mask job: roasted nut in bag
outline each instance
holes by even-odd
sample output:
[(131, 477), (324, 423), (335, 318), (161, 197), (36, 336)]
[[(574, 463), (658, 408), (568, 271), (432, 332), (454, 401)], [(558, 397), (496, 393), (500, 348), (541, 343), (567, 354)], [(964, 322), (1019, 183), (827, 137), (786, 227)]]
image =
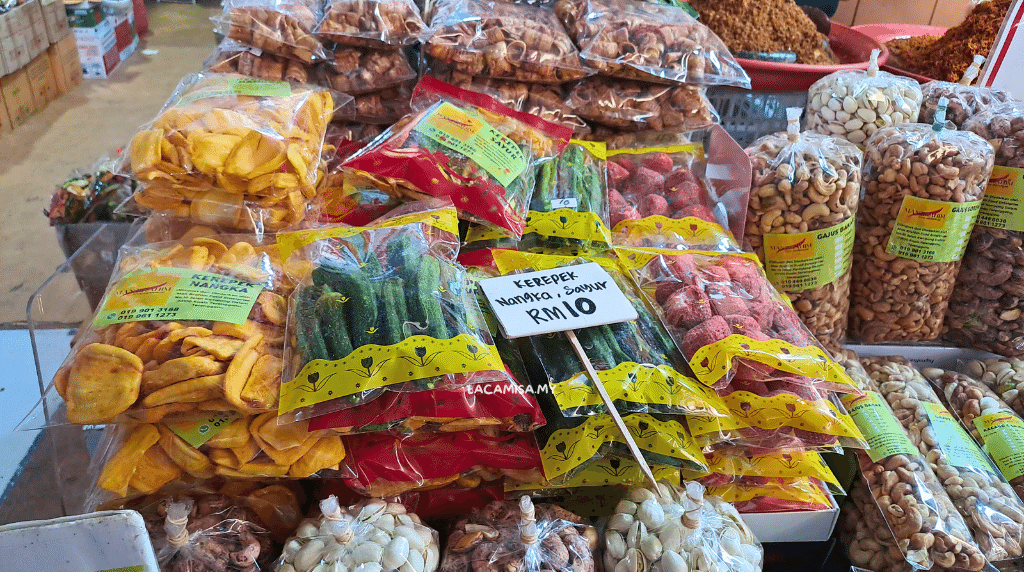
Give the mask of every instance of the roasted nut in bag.
[[(990, 144), (973, 133), (945, 130), (935, 131), (931, 125), (908, 124), (880, 129), (866, 143), (863, 186), (866, 190), (858, 211), (851, 288), (849, 335), (869, 343), (902, 340), (933, 340), (938, 338), (967, 241), (981, 207), (985, 184), (992, 170), (993, 152)], [(941, 130), (941, 119), (935, 123)]]
[(1024, 440), (1020, 439), (1024, 431), (1024, 421), (992, 390), (980, 382), (964, 374), (936, 368), (922, 369), (922, 374), (938, 387), (951, 411), (993, 461), (1020, 498), (1024, 492), (1024, 469), (1018, 460), (1024, 456)]
[(747, 217), (745, 239), (758, 255), (772, 284), (787, 295), (803, 322), (819, 342), (830, 349), (837, 349), (846, 336), (855, 214), (860, 193), (862, 153), (852, 143), (840, 138), (799, 131), (799, 108), (789, 108), (789, 130), (760, 138), (746, 150), (753, 166), (752, 189)]
[(215, 73), (234, 73), (269, 81), (287, 81), (297, 83), (308, 83), (311, 76), (311, 68), (308, 64), (269, 53), (262, 53), (261, 50), (240, 44), (227, 37), (204, 62), (204, 70)]
[(932, 470), (942, 480), (945, 491), (965, 520), (985, 558), (993, 564), (1018, 560), (1023, 555), (1020, 541), (1024, 528), (1024, 506), (995, 466), (950, 413), (944, 408), (925, 378), (902, 357), (891, 356), (876, 358), (861, 358), (864, 368), (878, 386), (882, 397), (887, 401), (921, 455), (925, 457)]
[(718, 497), (706, 495), (704, 486), (690, 480), (681, 486), (659, 481), (657, 491), (646, 488), (630, 489), (615, 508), (615, 513), (606, 523), (604, 533), (604, 570), (612, 570), (623, 567), (640, 572), (655, 570), (702, 570), (713, 569), (753, 572), (762, 569), (763, 551), (759, 542), (733, 507)]
[(1024, 173), (1024, 148), (1019, 147), (1024, 140), (1024, 107), (1017, 102), (997, 106), (971, 117), (962, 127), (977, 134), (996, 147), (992, 174), (985, 188), (985, 196), (951, 295), (949, 307), (944, 324), (943, 339), (964, 347), (971, 347), (1007, 356), (1024, 356), (1024, 304), (1021, 300), (1024, 295), (1024, 220), (1019, 209), (1021, 177)]
[(165, 543), (158, 547), (157, 556), (161, 572), (248, 572), (269, 565), (272, 549), (272, 543), (269, 532), (252, 522), (256, 517), (255, 513), (245, 508), (229, 506), (223, 512), (203, 514), (203, 507), (209, 508), (209, 504), (194, 507), (192, 499), (179, 502), (172, 501), (167, 505), (165, 521)]
[(269, 82), (232, 74), (200, 73), (185, 77), (153, 123), (135, 135), (130, 145), (130, 169), (142, 186), (134, 200), (142, 207), (190, 219), (196, 224), (231, 229), (271, 231), (303, 221), (308, 200), (314, 196), (322, 174), (321, 155), (326, 129), (336, 102), (328, 92), (307, 86), (292, 86), (286, 82)]
[(847, 555), (854, 567), (853, 572), (863, 569), (875, 572), (912, 572), (916, 569), (906, 561), (879, 509), (865, 484), (857, 480), (851, 489), (849, 497), (850, 501), (842, 507), (840, 540), (847, 548)]
[(330, 0), (325, 4), (323, 17), (316, 31), (317, 35), (344, 45), (367, 46), (396, 45), (401, 46), (413, 44), (420, 39), (426, 27), (420, 15), (419, 9), (412, 0)]
[(867, 71), (853, 70), (835, 72), (815, 82), (809, 89), (806, 125), (808, 130), (823, 134), (844, 138), (855, 144), (862, 145), (879, 129), (905, 123), (915, 123), (918, 119), (922, 97), (921, 88), (915, 80), (878, 70), (877, 58), (879, 50), (873, 50), (870, 64)]
[(985, 60), (984, 56), (976, 55), (972, 64), (958, 83), (941, 81), (931, 81), (921, 86), (923, 97), (919, 119), (920, 123), (931, 124), (942, 97), (947, 98), (946, 120), (952, 123), (958, 129), (962, 129), (965, 121), (972, 116), (1008, 100), (1010, 95), (1002, 91), (979, 86), (971, 86)]
[(327, 54), (322, 44), (311, 34), (322, 14), (320, 3), (312, 0), (229, 0), (223, 3), (223, 13), (212, 18), (219, 32), (226, 37), (268, 53), (297, 60), (306, 63), (311, 63), (325, 59)]
[(305, 419), (365, 403), (382, 395), (385, 388), (402, 391), (424, 391), (509, 379), (469, 286), (465, 270), (454, 261), (458, 246), (457, 217), (449, 202), (438, 205), (414, 206), (411, 215), (400, 210), (369, 227), (331, 227), (312, 232), (302, 231), (277, 236), (284, 254), (294, 256), (296, 248), (302, 248), (301, 257), (314, 265), (310, 276), (304, 278), (290, 301), (288, 343), (281, 395), (280, 412), (289, 419)]
[(320, 83), (338, 91), (354, 95), (359, 95), (405, 84), (415, 80), (417, 73), (402, 50), (386, 50), (339, 46), (333, 53), (333, 57), (321, 67)]
[(577, 84), (570, 92), (568, 102), (578, 115), (589, 121), (620, 129), (631, 130), (696, 129), (705, 128), (718, 121), (719, 116), (707, 98), (705, 88), (691, 85), (670, 86), (631, 81), (619, 81), (602, 77), (587, 79)]
[(54, 377), (54, 389), (65, 401), (68, 422), (79, 424), (104, 424), (125, 413), (145, 422), (156, 422), (168, 414), (200, 410), (257, 413), (277, 407), (280, 365), (289, 283), (284, 279), (276, 246), (262, 246), (255, 237), (221, 235), (217, 239), (199, 238), (186, 242), (161, 243), (123, 250), (110, 286), (91, 323), (79, 334), (72, 351)]
[(399, 183), (427, 195), (450, 199), (464, 217), (506, 230), (516, 238), (521, 238), (534, 184), (535, 167), (543, 160), (557, 156), (568, 142), (571, 130), (547, 122), (539, 118), (511, 110), (487, 96), (459, 89), (429, 77), (423, 78), (414, 91), (412, 102), (414, 113), (399, 121), (371, 144), (345, 161), (344, 166)]
[(708, 28), (693, 18), (687, 10), (674, 6), (666, 6), (633, 0), (559, 0), (555, 5), (555, 11), (580, 48), (580, 56), (585, 63), (607, 76), (669, 84), (728, 85), (750, 89), (750, 78), (733, 57), (722, 40)]
[(484, 508), (458, 520), (447, 544), (441, 566), (442, 572), (472, 572), (476, 570), (489, 570), (512, 569), (524, 572), (539, 572), (546, 569), (555, 572), (589, 572), (595, 570), (595, 554), (598, 542), (597, 531), (574, 514), (556, 505), (534, 505), (528, 496), (522, 496), (518, 503), (510, 501), (494, 501)]
[(581, 64), (579, 52), (550, 9), (491, 0), (461, 0), (441, 3), (431, 22), (431, 30), (423, 48), (424, 53), (438, 62), (451, 65), (456, 71), (467, 75), (538, 83), (557, 84), (580, 79), (594, 73)]
[(365, 570), (381, 570), (391, 572), (404, 568), (413, 572), (433, 572), (437, 569), (440, 557), (437, 532), (423, 524), (418, 515), (407, 512), (403, 505), (376, 499), (369, 499), (348, 507), (340, 507), (336, 497), (332, 495), (320, 502), (321, 516), (303, 521), (285, 545), (283, 553), (274, 566), (277, 572), (310, 572), (315, 569), (343, 568), (355, 571), (360, 566)]
[[(871, 448), (857, 452), (861, 474), (887, 526), (884, 531), (870, 530), (884, 539), (890, 529), (902, 558), (915, 569), (928, 569), (934, 566), (978, 571), (985, 567), (987, 562), (966, 523), (928, 462), (911, 441), (900, 420), (885, 398), (879, 394), (877, 382), (867, 372), (853, 352), (845, 350), (838, 358), (862, 392), (862, 396), (846, 395), (843, 401)], [(851, 547), (850, 558), (861, 565), (867, 560), (874, 562), (880, 557), (861, 552), (868, 544), (868, 533), (858, 526), (856, 534), (861, 543)], [(851, 495), (856, 503), (857, 485)], [(869, 509), (861, 508), (862, 513), (870, 515)]]
[(968, 373), (983, 383), (998, 394), (1018, 415), (1024, 416), (1024, 362), (1017, 358), (992, 358), (983, 360), (972, 360), (968, 365)]

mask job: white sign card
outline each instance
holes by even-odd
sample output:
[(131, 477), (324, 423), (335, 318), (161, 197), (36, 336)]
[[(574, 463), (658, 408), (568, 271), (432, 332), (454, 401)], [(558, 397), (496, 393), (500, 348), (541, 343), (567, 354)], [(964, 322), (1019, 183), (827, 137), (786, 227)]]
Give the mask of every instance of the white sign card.
[(1024, 76), (1019, 72), (1024, 66), (1024, 30), (1018, 29), (1024, 17), (1024, 0), (1016, 0), (1010, 7), (998, 33), (995, 43), (987, 55), (987, 59), (978, 85), (1004, 90), (1016, 99), (1024, 99)]
[(636, 310), (611, 277), (599, 264), (591, 262), (582, 264), (520, 274), (514, 274), (482, 280), (480, 285), (506, 337), (510, 339), (634, 320), (638, 318)]

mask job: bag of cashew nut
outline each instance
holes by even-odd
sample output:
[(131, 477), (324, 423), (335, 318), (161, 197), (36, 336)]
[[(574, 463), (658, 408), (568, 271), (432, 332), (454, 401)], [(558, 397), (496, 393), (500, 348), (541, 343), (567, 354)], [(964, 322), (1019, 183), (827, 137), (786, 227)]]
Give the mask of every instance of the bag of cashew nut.
[[(910, 441), (940, 480), (947, 494), (966, 522), (985, 559), (998, 567), (1003, 563), (1019, 562), (1023, 554), (1021, 543), (1024, 532), (1024, 505), (992, 462), (953, 416), (943, 405), (925, 378), (904, 358), (897, 356), (861, 358), (861, 363), (906, 431)], [(910, 462), (905, 455), (895, 455), (903, 462)]]
[(961, 373), (935, 368), (926, 368), (921, 371), (942, 393), (951, 411), (993, 461), (1020, 498), (1024, 496), (1024, 421), (992, 390), (979, 381)]
[(984, 139), (970, 132), (943, 130), (944, 112), (939, 112), (934, 125), (910, 124), (880, 129), (866, 143), (863, 187), (866, 191), (858, 211), (851, 292), (849, 336), (870, 343), (901, 340), (912, 341), (934, 340), (939, 337), (962, 258), (981, 206), (986, 184), (992, 171), (994, 149)]
[(1010, 99), (1007, 93), (996, 89), (970, 85), (978, 77), (981, 65), (986, 61), (984, 56), (976, 55), (972, 64), (965, 72), (959, 83), (935, 80), (921, 85), (923, 97), (918, 123), (932, 124), (941, 97), (945, 97), (948, 101), (946, 119), (958, 129), (962, 129), (964, 122), (972, 116)]
[(704, 487), (696, 482), (690, 481), (679, 484), (659, 482), (656, 491), (649, 488), (632, 488), (616, 506), (604, 529), (604, 570), (624, 570), (639, 572), (663, 571), (667, 572), (727, 570), (737, 572), (757, 572), (763, 568), (763, 550), (760, 543), (732, 505), (718, 497), (705, 493)]
[[(863, 551), (870, 546), (870, 537), (879, 537), (882, 543), (890, 532), (894, 537), (894, 545), (902, 556), (855, 553), (851, 543), (851, 560), (862, 567), (868, 559), (874, 564), (883, 558), (894, 565), (900, 557), (915, 570), (929, 569), (934, 566), (977, 571), (984, 568), (987, 562), (966, 523), (923, 454), (911, 440), (887, 399), (878, 393), (878, 386), (852, 351), (844, 350), (838, 358), (851, 378), (863, 392), (862, 396), (848, 395), (842, 400), (870, 446), (857, 452), (860, 471), (886, 527), (857, 528), (856, 536), (860, 543), (855, 549)], [(869, 518), (875, 513), (862, 505), (859, 510)], [(858, 489), (856, 483), (851, 492), (855, 503)], [(898, 397), (893, 395), (893, 401), (899, 405)]]
[(830, 350), (836, 350), (846, 336), (855, 216), (861, 188), (862, 152), (853, 144), (841, 138), (799, 131), (800, 108), (788, 108), (788, 131), (762, 137), (746, 150), (753, 168), (752, 190), (747, 215), (745, 239), (764, 265), (769, 279), (776, 288), (786, 294), (806, 326), (819, 342)]
[(282, 554), (273, 567), (276, 572), (308, 572), (335, 569), (392, 572), (403, 569), (412, 572), (435, 572), (441, 559), (437, 532), (423, 524), (418, 514), (408, 512), (402, 504), (376, 499), (368, 499), (348, 507), (341, 507), (336, 496), (332, 495), (319, 502), (321, 516), (304, 520), (285, 544)]
[(579, 47), (581, 59), (604, 75), (622, 79), (670, 84), (727, 85), (750, 89), (750, 79), (721, 39), (682, 8), (633, 0), (558, 0), (554, 10)]
[(124, 164), (141, 185), (132, 200), (140, 207), (192, 220), (195, 224), (242, 232), (269, 232), (300, 223), (304, 219), (308, 201), (315, 196), (324, 168), (321, 159), (326, 129), (335, 107), (352, 100), (347, 94), (332, 94), (323, 88), (256, 79), (242, 75), (204, 72), (185, 76), (155, 119), (133, 136)]
[(158, 537), (155, 543), (160, 572), (252, 572), (269, 566), (273, 550), (273, 543), (269, 532), (255, 523), (256, 514), (244, 507), (226, 506), (223, 512), (201, 515), (191, 498), (180, 501), (170, 500), (166, 507), (164, 534)]
[(336, 42), (341, 45), (368, 46), (376, 48), (411, 45), (422, 39), (426, 26), (415, 3), (411, 0), (330, 0), (324, 5), (323, 16), (316, 29), (316, 33), (319, 37)]
[(1024, 362), (1017, 358), (992, 358), (983, 360), (971, 360), (968, 365), (967, 371), (975, 378), (997, 393), (1005, 403), (1009, 405), (1018, 416), (1024, 417)]
[(521, 496), (519, 502), (495, 501), (456, 522), (448, 540), (440, 568), (441, 572), (477, 572), (507, 570), (522, 572), (594, 572), (598, 541), (597, 531), (580, 517), (556, 505), (534, 505), (529, 496)]
[(312, 33), (322, 15), (321, 3), (316, 0), (224, 0), (222, 13), (211, 18), (220, 34), (247, 46), (259, 49), (263, 52), (296, 60), (307, 64), (325, 60), (328, 54), (321, 42)]
[(1008, 103), (998, 105), (967, 120), (962, 127), (989, 141), (996, 149), (992, 173), (985, 188), (985, 195), (952, 292), (944, 326), (943, 339), (964, 347), (971, 347), (1006, 356), (1024, 356), (1024, 212), (1024, 104)]
[(586, 79), (576, 85), (569, 94), (568, 103), (580, 116), (589, 121), (618, 129), (639, 131), (650, 129), (656, 130), (673, 129), (690, 130), (706, 128), (719, 121), (719, 117), (706, 95), (706, 88), (692, 85), (670, 86), (634, 81), (622, 81), (601, 77)]
[(903, 553), (864, 482), (856, 481), (850, 491), (849, 502), (844, 505), (841, 512), (840, 541), (847, 549), (848, 558), (853, 565), (850, 572), (913, 572), (919, 569), (904, 559)]
[(307, 64), (270, 53), (264, 53), (259, 49), (241, 44), (231, 38), (225, 38), (204, 63), (203, 70), (218, 73), (234, 73), (271, 81), (286, 81), (296, 83), (308, 83), (311, 73), (311, 67)]
[(467, 75), (536, 83), (557, 84), (581, 79), (594, 73), (581, 62), (579, 52), (551, 9), (491, 0), (444, 0), (439, 4), (431, 22), (431, 29), (423, 47), (423, 54), (433, 62), (448, 64), (456, 71)]
[(823, 134), (844, 138), (857, 145), (861, 145), (881, 128), (907, 123), (915, 123), (918, 119), (922, 98), (921, 88), (915, 80), (878, 70), (878, 50), (873, 50), (868, 71), (852, 70), (835, 72), (817, 81), (809, 88), (806, 124), (808, 130)]

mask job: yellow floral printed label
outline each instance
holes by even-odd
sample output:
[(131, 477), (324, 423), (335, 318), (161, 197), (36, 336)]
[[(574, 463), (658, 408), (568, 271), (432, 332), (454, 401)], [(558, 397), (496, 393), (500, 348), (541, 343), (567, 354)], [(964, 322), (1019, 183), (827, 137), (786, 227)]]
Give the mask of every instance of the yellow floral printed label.
[(547, 270), (563, 266), (583, 259), (600, 264), (606, 271), (622, 273), (618, 261), (614, 258), (582, 254), (578, 256), (545, 254), (505, 250), (497, 250), (493, 252), (495, 264), (501, 274), (505, 275), (518, 270), (529, 268), (533, 270)]
[(635, 244), (641, 241), (670, 244), (678, 243), (680, 237), (685, 245), (718, 245), (728, 248), (739, 249), (731, 232), (719, 225), (696, 217), (688, 217), (674, 219), (658, 215), (635, 220), (624, 220), (615, 225), (613, 231), (618, 243)]
[(764, 234), (765, 268), (769, 281), (781, 291), (795, 292), (819, 288), (836, 281), (850, 269), (854, 239), (855, 217), (851, 216), (841, 223), (825, 229), (797, 234)]
[(986, 187), (981, 209), (978, 216), (976, 225), (1019, 232), (1024, 231), (1024, 169), (1001, 166), (994, 166), (990, 178)]
[(862, 432), (869, 447), (866, 452), (873, 463), (894, 455), (915, 455), (919, 453), (907, 435), (903, 427), (879, 394), (875, 392), (867, 392), (863, 395), (846, 395), (842, 397), (842, 402), (857, 426)]
[(625, 149), (607, 150), (607, 156), (611, 157), (624, 154), (631, 155), (638, 155), (661, 152), (669, 154), (682, 153), (688, 153), (703, 161), (705, 160), (705, 153), (703, 143), (690, 143), (680, 145), (651, 147), (631, 149)]
[[(572, 477), (562, 482), (545, 484), (539, 483), (519, 483), (505, 479), (505, 492), (515, 492), (549, 488), (566, 488), (617, 485), (629, 486), (646, 485), (647, 481), (639, 466), (634, 460), (613, 455), (609, 455), (585, 466)], [(650, 465), (651, 470), (657, 480), (671, 482), (677, 484), (681, 483), (681, 473), (678, 467), (659, 465)]]
[(521, 148), (512, 140), (481, 119), (470, 115), (450, 103), (442, 102), (417, 124), (413, 129), (438, 143), (472, 159), (506, 188), (527, 168), (527, 161)]
[[(597, 371), (598, 376), (612, 400), (683, 408), (693, 411), (700, 410), (712, 415), (726, 415), (726, 408), (717, 394), (667, 366), (655, 366), (624, 362), (612, 369)], [(552, 385), (552, 392), (561, 410), (587, 406), (603, 405), (603, 401), (585, 372), (579, 372), (568, 380)]]
[(984, 450), (993, 459), (1003, 476), (1009, 481), (1024, 476), (1024, 422), (1011, 412), (986, 414), (975, 418), (974, 423), (983, 441)]
[[(570, 238), (600, 242), (604, 244), (611, 244), (611, 236), (609, 231), (597, 214), (590, 212), (579, 212), (566, 208), (548, 212), (530, 211), (527, 217), (523, 235), (535, 234), (546, 237)], [(498, 229), (481, 225), (477, 225), (469, 229), (466, 236), (466, 243), (508, 239), (512, 237)]]
[(728, 375), (735, 359), (740, 358), (762, 363), (783, 371), (842, 386), (848, 387), (852, 393), (860, 393), (841, 365), (836, 364), (821, 348), (815, 346), (799, 347), (781, 339), (755, 340), (740, 334), (732, 334), (726, 338), (702, 347), (695, 351), (689, 363), (698, 380), (706, 384), (713, 386)]
[(200, 447), (219, 433), (242, 415), (238, 412), (219, 412), (211, 415), (207, 418), (186, 422), (168, 425), (169, 429), (195, 448)]
[[(541, 453), (545, 477), (551, 481), (591, 462), (604, 443), (624, 443), (624, 438), (610, 416), (603, 415), (590, 417), (577, 428), (556, 430), (548, 439)], [(707, 473), (707, 468), (700, 450), (682, 425), (674, 421), (660, 421), (647, 414), (638, 413), (624, 416), (623, 420), (639, 448), (646, 451), (681, 460), (687, 461), (693, 469)]]
[(729, 256), (745, 258), (761, 266), (760, 260), (755, 254), (746, 252), (726, 253), (698, 250), (682, 250), (635, 247), (622, 248), (618, 247), (614, 249), (624, 267), (630, 270), (637, 270), (644, 267), (653, 259), (659, 256), (673, 256), (683, 254), (687, 254), (712, 258), (718, 258), (724, 256)]
[(955, 203), (932, 200), (910, 195), (904, 198), (886, 249), (888, 254), (910, 259), (927, 262), (953, 262), (962, 259), (969, 237), (982, 205), (982, 200), (965, 203)]
[(707, 457), (711, 473), (738, 476), (754, 476), (772, 478), (791, 478), (806, 477), (815, 478), (835, 487), (837, 491), (842, 489), (840, 483), (819, 453), (813, 451), (785, 453), (748, 457), (740, 457), (717, 451)]
[(370, 344), (362, 346), (341, 360), (313, 360), (306, 364), (292, 380), (281, 385), (279, 411), (281, 415), (297, 409), (396, 384), (451, 374), (503, 370), (503, 364), (494, 345), (482, 345), (473, 336), (462, 334), (450, 339), (442, 340), (420, 335), (412, 336), (396, 344), (385, 346)]
[(954, 467), (968, 469), (987, 471), (996, 474), (995, 469), (988, 458), (958, 421), (947, 409), (940, 404), (924, 402), (923, 406), (936, 439), (936, 448), (942, 455), (946, 463)]
[(608, 154), (607, 148), (605, 142), (590, 141), (586, 140), (570, 139), (569, 144), (572, 145), (576, 145), (584, 148), (593, 156), (598, 159), (605, 160)]
[(388, 220), (379, 225), (368, 227), (338, 226), (321, 229), (307, 230), (277, 234), (277, 242), (282, 260), (288, 260), (292, 253), (319, 240), (334, 238), (344, 238), (379, 229), (392, 228), (415, 224), (423, 224), (449, 234), (458, 235), (458, 220), (456, 211), (453, 207), (434, 211), (407, 215)]
[(708, 487), (708, 494), (721, 497), (725, 502), (742, 502), (751, 500), (755, 498), (766, 497), (796, 502), (822, 504), (828, 506), (833, 506), (826, 493), (806, 478), (799, 478), (787, 483), (783, 486), (759, 486), (727, 485), (716, 487)]
[(767, 398), (746, 391), (735, 391), (722, 397), (730, 413), (729, 417), (687, 416), (687, 425), (694, 436), (728, 436), (730, 432), (751, 427), (768, 430), (789, 427), (822, 434), (863, 440), (863, 436), (850, 416), (837, 408), (828, 400), (807, 401), (794, 394), (782, 393)]

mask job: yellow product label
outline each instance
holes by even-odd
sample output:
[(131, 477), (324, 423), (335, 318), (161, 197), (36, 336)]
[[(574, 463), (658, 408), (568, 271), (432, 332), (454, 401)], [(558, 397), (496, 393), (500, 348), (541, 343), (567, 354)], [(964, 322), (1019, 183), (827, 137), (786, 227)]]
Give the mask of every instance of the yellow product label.
[(527, 167), (526, 157), (518, 144), (481, 119), (470, 115), (450, 103), (443, 102), (418, 123), (414, 130), (442, 145), (472, 159), (503, 186), (508, 187)]
[(770, 282), (782, 291), (800, 291), (819, 288), (836, 281), (850, 269), (855, 227), (855, 217), (849, 217), (844, 221), (830, 228), (798, 234), (768, 234), (763, 236), (766, 272)]
[[(647, 481), (638, 464), (633, 460), (617, 456), (608, 456), (586, 465), (571, 478), (558, 483), (521, 483), (505, 480), (505, 492), (516, 492), (547, 488), (568, 488), (613, 485), (622, 485), (627, 486), (646, 485)], [(677, 484), (681, 483), (681, 473), (678, 467), (659, 465), (650, 465), (652, 471), (657, 481), (667, 481)]]
[(675, 244), (681, 238), (684, 244), (695, 245), (717, 245), (740, 250), (732, 233), (721, 226), (696, 217), (688, 217), (674, 219), (658, 215), (635, 220), (622, 220), (613, 229), (617, 242), (629, 244), (660, 242), (666, 244)]
[(797, 478), (782, 485), (772, 486), (748, 486), (733, 484), (716, 487), (708, 487), (708, 494), (721, 497), (725, 502), (742, 502), (762, 497), (768, 497), (783, 500), (806, 503), (822, 504), (828, 506), (833, 506), (825, 491), (806, 478)]
[(494, 345), (482, 345), (473, 337), (467, 334), (460, 334), (450, 339), (442, 340), (420, 335), (412, 336), (396, 344), (385, 346), (370, 344), (362, 346), (341, 360), (313, 360), (306, 364), (292, 380), (281, 385), (280, 393), (279, 414), (359, 393), (396, 384), (452, 374), (486, 371), (503, 371), (504, 366)]
[(141, 270), (128, 274), (109, 289), (92, 324), (94, 328), (129, 322), (155, 320), (167, 321), (184, 320), (210, 320), (236, 324), (244, 323), (264, 286), (221, 274), (179, 268), (161, 267), (156, 269)]
[(939, 451), (948, 465), (958, 468), (987, 471), (994, 474), (997, 472), (985, 454), (952, 414), (940, 404), (924, 402), (923, 405), (936, 440), (935, 449)]
[(597, 241), (607, 244), (611, 244), (611, 236), (609, 231), (596, 213), (588, 212), (580, 212), (570, 209), (559, 209), (548, 212), (530, 211), (528, 215), (524, 235), (534, 233), (542, 236), (551, 237), (571, 238), (583, 240)]
[(961, 260), (970, 234), (982, 205), (982, 200), (965, 203), (953, 203), (926, 199), (911, 195), (904, 198), (886, 249), (887, 254), (927, 262), (950, 262)]
[(351, 237), (369, 231), (388, 228), (395, 228), (408, 225), (419, 224), (458, 236), (458, 222), (457, 213), (454, 208), (447, 208), (434, 211), (406, 215), (388, 220), (379, 225), (367, 227), (338, 226), (321, 229), (305, 230), (277, 234), (277, 242), (282, 260), (287, 260), (294, 252), (319, 240)]
[(682, 153), (688, 153), (693, 155), (701, 161), (705, 161), (705, 153), (703, 143), (689, 143), (678, 145), (638, 148), (632, 149), (623, 149), (607, 150), (607, 156), (611, 157), (624, 154), (629, 155), (639, 155), (651, 153), (661, 152), (669, 154)]
[(1024, 169), (1001, 166), (994, 166), (991, 176), (986, 187), (981, 209), (978, 216), (977, 225), (992, 228), (1009, 230), (1019, 232), (1024, 232)]
[(732, 431), (752, 427), (768, 430), (789, 427), (839, 437), (847, 437), (863, 440), (863, 436), (850, 416), (837, 408), (828, 400), (807, 401), (794, 394), (782, 393), (766, 398), (747, 391), (735, 391), (722, 397), (730, 413), (729, 417), (687, 416), (687, 425), (694, 436), (727, 434)]
[(754, 476), (772, 478), (787, 478), (808, 477), (820, 480), (841, 490), (841, 484), (818, 452), (802, 452), (782, 453), (750, 457), (739, 457), (718, 451), (708, 457), (709, 467), (712, 473), (739, 476)]
[[(611, 399), (634, 403), (642, 403), (707, 411), (711, 415), (725, 415), (726, 409), (717, 394), (667, 366), (655, 366), (624, 362), (612, 369), (596, 371)], [(552, 385), (552, 392), (561, 410), (587, 406), (603, 405), (603, 401), (585, 372), (580, 372), (569, 379)]]
[(506, 275), (518, 270), (529, 268), (533, 270), (546, 270), (564, 266), (570, 263), (584, 259), (588, 261), (597, 263), (607, 271), (621, 273), (622, 270), (617, 259), (605, 256), (597, 256), (592, 254), (566, 255), (545, 254), (507, 250), (494, 250), (493, 255), (495, 264), (501, 274)]
[[(557, 430), (550, 436), (541, 452), (542, 462), (545, 476), (550, 482), (592, 461), (602, 445), (613, 442), (624, 443), (624, 438), (609, 415), (591, 416), (577, 428)], [(686, 461), (692, 466), (706, 474), (707, 468), (699, 449), (681, 424), (674, 421), (660, 421), (647, 414), (638, 413), (624, 416), (623, 420), (640, 449), (665, 456)]]
[(818, 346), (799, 347), (780, 339), (754, 340), (740, 334), (732, 334), (726, 338), (702, 347), (695, 351), (689, 363), (699, 381), (712, 386), (727, 376), (733, 365), (733, 360), (740, 358), (769, 365), (780, 370), (841, 386), (850, 386), (851, 392), (858, 393), (856, 386), (841, 366), (837, 364)]
[(690, 254), (699, 257), (717, 258), (724, 256), (729, 256), (745, 258), (755, 263), (760, 267), (761, 263), (755, 254), (747, 252), (726, 253), (700, 250), (683, 250), (635, 247), (616, 247), (615, 251), (623, 266), (630, 270), (636, 270), (644, 267), (653, 259), (659, 256), (673, 256), (683, 254)]
[(881, 396), (875, 392), (867, 392), (860, 396), (850, 394), (842, 396), (842, 402), (857, 426), (861, 431), (869, 447), (866, 452), (873, 463), (894, 455), (918, 455), (918, 450), (910, 440), (905, 430)]
[(195, 448), (200, 447), (219, 433), (242, 415), (238, 412), (220, 412), (209, 415), (209, 417), (192, 421), (168, 425), (169, 429)]
[(974, 423), (982, 439), (985, 452), (993, 459), (1003, 476), (1009, 481), (1024, 476), (1024, 421), (1011, 412), (1004, 412), (979, 416), (974, 419)]
[(99, 572), (143, 572), (146, 570), (146, 566), (142, 565), (135, 565), (137, 566), (132, 566), (113, 569), (109, 569), (98, 571)]

